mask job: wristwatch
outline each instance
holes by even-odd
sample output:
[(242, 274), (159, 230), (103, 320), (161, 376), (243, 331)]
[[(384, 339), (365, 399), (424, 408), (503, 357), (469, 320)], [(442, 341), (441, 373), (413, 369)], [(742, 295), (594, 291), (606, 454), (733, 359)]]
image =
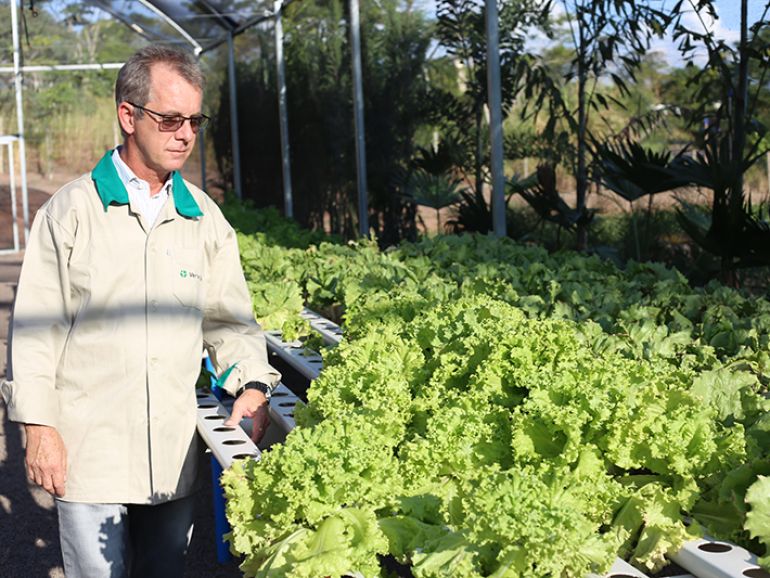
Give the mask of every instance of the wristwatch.
[(245, 391), (250, 389), (254, 389), (262, 392), (265, 396), (268, 401), (271, 396), (272, 388), (266, 384), (261, 382), (253, 381), (245, 384), (241, 386), (237, 392), (237, 396), (239, 396)]

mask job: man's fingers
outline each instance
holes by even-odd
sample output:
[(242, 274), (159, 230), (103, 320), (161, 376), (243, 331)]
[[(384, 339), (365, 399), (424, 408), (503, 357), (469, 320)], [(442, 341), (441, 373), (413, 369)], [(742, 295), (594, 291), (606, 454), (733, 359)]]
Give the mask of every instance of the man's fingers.
[(40, 484), (48, 493), (53, 494), (55, 490), (55, 484), (54, 486), (53, 476), (49, 475), (43, 475), (42, 479), (42, 483)]
[(256, 445), (260, 442), (266, 432), (267, 426), (263, 421), (255, 418), (253, 423), (251, 439)]
[(27, 424), (25, 430), (27, 437), (27, 448), (25, 462), (29, 479), (52, 494), (64, 495), (66, 480), (67, 456), (63, 442), (57, 431), (53, 427)]
[(266, 401), (263, 394), (257, 391), (248, 390), (237, 399), (233, 405), (231, 416), (224, 423), (224, 425), (231, 426), (238, 426), (244, 417), (253, 418), (250, 438), (257, 444), (262, 438), (269, 424), (268, 411)]
[(64, 496), (66, 484), (66, 476), (64, 471), (59, 468), (45, 468), (38, 466), (34, 466), (28, 469), (28, 476), (30, 481), (41, 487), (48, 492), (56, 495), (60, 497)]
[(42, 486), (43, 482), (43, 477), (40, 471), (36, 468), (32, 468), (29, 473), (29, 479), (37, 485)]
[(53, 475), (52, 480), (53, 490), (58, 497), (63, 497), (65, 493), (65, 477), (62, 472), (58, 472)]
[(224, 425), (229, 426), (237, 426), (239, 425), (243, 415), (242, 411), (238, 408), (234, 406), (232, 413), (228, 419), (224, 423)]
[(255, 413), (252, 429), (252, 433), (251, 437), (255, 444), (260, 442), (265, 434), (270, 424), (269, 415), (267, 410), (267, 406), (264, 406)]

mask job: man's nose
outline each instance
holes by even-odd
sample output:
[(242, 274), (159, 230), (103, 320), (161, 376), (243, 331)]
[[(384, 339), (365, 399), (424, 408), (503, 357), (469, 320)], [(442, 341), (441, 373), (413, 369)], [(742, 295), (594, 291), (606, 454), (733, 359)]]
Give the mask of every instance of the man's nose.
[(195, 133), (192, 128), (191, 119), (185, 119), (175, 133), (175, 137), (180, 140), (189, 141), (195, 137)]

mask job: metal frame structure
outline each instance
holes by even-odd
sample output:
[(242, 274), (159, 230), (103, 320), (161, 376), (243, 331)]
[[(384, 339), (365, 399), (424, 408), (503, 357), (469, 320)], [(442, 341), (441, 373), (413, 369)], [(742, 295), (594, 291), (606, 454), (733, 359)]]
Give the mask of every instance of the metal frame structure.
[(350, 40), (352, 52), (353, 86), (354, 119), (355, 131), (355, 143), (357, 170), (358, 209), (359, 215), (359, 233), (362, 238), (368, 236), (369, 225), (368, 220), (368, 196), (366, 168), (366, 158), (364, 124), (364, 107), (362, 73), (361, 56), (360, 29), (359, 0), (349, 0)]
[(13, 144), (19, 142), (19, 138), (14, 136), (0, 136), (0, 146), (7, 146), (9, 170), (9, 183), (11, 206), (12, 232), (13, 240), (13, 249), (0, 249), (0, 254), (16, 253), (20, 250), (18, 220), (17, 211), (16, 183), (15, 182), (15, 165), (13, 149)]
[(501, 80), (499, 49), (499, 30), (497, 0), (486, 0), (487, 70), (488, 92), (488, 105), (490, 113), (490, 120), (489, 124), (491, 148), (492, 198), (493, 231), (495, 236), (503, 238), (506, 234), (505, 180), (503, 170), (503, 148)]
[[(26, 161), (26, 146), (24, 132), (24, 121), (22, 101), (22, 80), (21, 59), (20, 42), (18, 30), (18, 17), (15, 0), (10, 0), (13, 47), (13, 70), (16, 100), (17, 120), (17, 137), (19, 148), (19, 157), (21, 178), (22, 198), (24, 225), (24, 238), (25, 246), (29, 235), (29, 209)], [(11, 175), (15, 168), (11, 167)]]
[[(238, 128), (239, 123), (236, 90), (236, 77), (234, 37), (251, 27), (272, 19), (275, 27), (276, 51), (278, 82), (284, 198), (284, 209), (287, 216), (293, 217), (293, 210), (288, 123), (286, 100), (285, 65), (283, 49), (282, 9), (292, 0), (274, 0), (273, 11), (251, 18), (240, 24), (225, 15), (219, 13), (211, 0), (196, 0), (195, 5), (214, 16), (217, 24), (226, 33), (223, 37), (204, 46), (178, 22), (159, 6), (160, 2), (153, 2), (149, 0), (138, 0), (141, 4), (174, 30), (190, 45), (198, 57), (226, 42), (228, 46), (228, 74), (231, 120), (231, 137), (233, 160), (233, 183), (237, 197), (242, 198), (241, 161)], [(13, 73), (15, 80), (17, 123), (17, 134), (11, 136), (18, 141), (20, 150), (19, 154), (24, 217), (25, 243), (29, 230), (29, 216), (23, 100), (23, 72), (35, 72), (119, 69), (123, 63), (89, 64), (69, 64), (34, 66), (22, 66), (19, 32), (18, 3), (24, 0), (10, 0), (14, 62), (13, 67), (0, 67), (0, 73)], [(142, 27), (112, 8), (111, 4), (103, 0), (91, 0), (91, 4), (103, 10), (138, 34), (150, 41), (154, 40)], [(203, 188), (206, 182), (205, 160), (201, 151), (201, 168)], [(162, 37), (167, 41), (174, 41), (169, 37)], [(201, 150), (203, 145), (203, 135), (201, 134)]]
[[(293, 217), (293, 202), (283, 40), (282, 10), (291, 0), (273, 0), (272, 10), (248, 19), (240, 24), (218, 11), (212, 0), (195, 0), (191, 4), (213, 17), (218, 26), (226, 32), (222, 37), (204, 45), (162, 7), (163, 1), (137, 0), (142, 5), (179, 34), (198, 56), (216, 48), (226, 42), (228, 46), (228, 73), (231, 119), (231, 142), (233, 158), (233, 183), (237, 197), (242, 199), (241, 160), (239, 140), (234, 37), (253, 26), (272, 19), (274, 23), (279, 104), (284, 210), (287, 217)], [(502, 141), (502, 114), (500, 100), (500, 69), (498, 43), (497, 0), (486, 0), (486, 20), (488, 44), (488, 86), (490, 118), (490, 137), (492, 148), (492, 202), (494, 235), (505, 236), (505, 207)], [(349, 9), (352, 64), (359, 228), (359, 234), (363, 237), (368, 236), (368, 195), (361, 59), (359, 0), (350, 0)], [(14, 68), (0, 67), (0, 73), (14, 72), (15, 78), (19, 143), (20, 149), (21, 178), (24, 209), (25, 242), (29, 227), (26, 155), (22, 101), (22, 72), (82, 70), (106, 70), (120, 67), (121, 63), (37, 66), (21, 67), (20, 45), (18, 31), (17, 3), (24, 0), (10, 0), (12, 19), (14, 51)], [(112, 7), (111, 3), (105, 0), (89, 0), (91, 4), (103, 10), (148, 40), (154, 40), (144, 29)], [(204, 159), (201, 169), (204, 189), (206, 180)], [(174, 39), (164, 36), (167, 41)]]

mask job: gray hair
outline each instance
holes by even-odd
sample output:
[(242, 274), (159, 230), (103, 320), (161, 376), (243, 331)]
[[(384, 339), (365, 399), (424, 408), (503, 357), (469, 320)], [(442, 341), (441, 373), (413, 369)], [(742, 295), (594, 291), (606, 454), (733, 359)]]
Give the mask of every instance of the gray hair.
[[(129, 101), (143, 107), (150, 99), (151, 76), (151, 66), (160, 63), (168, 65), (193, 86), (203, 91), (205, 80), (198, 62), (192, 53), (168, 46), (160, 45), (149, 45), (139, 50), (127, 60), (119, 72), (115, 87), (115, 97), (117, 106), (124, 102)], [(141, 116), (142, 110), (136, 110), (137, 116)]]

